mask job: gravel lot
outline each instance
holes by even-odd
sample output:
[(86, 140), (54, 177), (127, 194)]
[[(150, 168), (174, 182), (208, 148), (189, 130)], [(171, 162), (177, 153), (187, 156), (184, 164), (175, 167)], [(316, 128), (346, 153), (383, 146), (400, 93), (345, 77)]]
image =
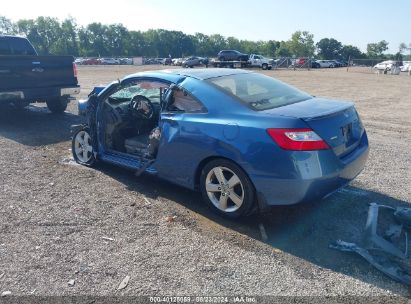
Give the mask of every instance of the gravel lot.
[[(394, 206), (407, 205), (411, 202), (411, 77), (347, 72), (343, 69), (324, 69), (308, 71), (268, 71), (264, 73), (296, 86), (314, 95), (354, 101), (368, 132), (371, 148), (369, 161), (363, 173), (346, 189), (314, 204), (275, 208), (270, 214), (258, 215), (239, 221), (223, 220), (209, 211), (203, 204), (199, 194), (144, 175), (136, 179), (131, 172), (104, 165), (92, 170), (75, 164), (71, 161), (70, 125), (82, 121), (77, 115), (76, 102), (71, 103), (64, 116), (53, 116), (42, 106), (30, 107), (21, 112), (0, 109), (0, 292), (9, 291), (14, 295), (293, 295), (327, 296), (344, 295), (369, 296), (394, 295), (409, 298), (411, 293), (408, 288), (391, 280), (355, 255), (328, 249), (328, 244), (338, 239), (349, 241), (358, 240), (366, 220), (368, 204), (374, 201)], [(138, 70), (163, 68), (159, 66), (134, 67), (114, 66), (110, 67), (79, 67), (79, 79), (82, 89), (80, 98), (85, 97), (94, 85), (104, 84)], [(131, 278), (126, 289), (116, 289), (127, 274)], [(260, 222), (265, 228), (269, 239), (263, 243), (259, 228)], [(70, 280), (75, 280), (74, 286), (67, 285)]]

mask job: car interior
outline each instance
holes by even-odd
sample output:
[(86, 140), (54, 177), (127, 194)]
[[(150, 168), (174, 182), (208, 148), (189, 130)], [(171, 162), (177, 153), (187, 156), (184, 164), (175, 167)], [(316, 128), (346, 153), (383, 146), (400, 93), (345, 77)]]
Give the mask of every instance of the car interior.
[(106, 98), (103, 104), (103, 114), (105, 125), (105, 144), (108, 149), (137, 156), (144, 156), (148, 151), (150, 133), (154, 132), (158, 125), (161, 108), (161, 100), (164, 93), (169, 85), (165, 83), (153, 81), (141, 81), (130, 83), (121, 87), (115, 92)]
[[(169, 84), (157, 81), (141, 81), (128, 84), (119, 88), (105, 99), (103, 103), (103, 115), (105, 127), (105, 145), (107, 149), (139, 157), (151, 158), (155, 158), (161, 134), (161, 131), (158, 126), (161, 109), (161, 102), (167, 89), (169, 89)], [(187, 92), (185, 90), (175, 87), (171, 93), (170, 101), (164, 106), (168, 112), (192, 113), (203, 113), (207, 111), (202, 104)]]

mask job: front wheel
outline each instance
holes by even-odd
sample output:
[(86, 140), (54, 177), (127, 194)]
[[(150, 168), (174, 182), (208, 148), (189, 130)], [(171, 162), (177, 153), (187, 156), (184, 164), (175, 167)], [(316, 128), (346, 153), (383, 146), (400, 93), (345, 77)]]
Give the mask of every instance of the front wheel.
[(217, 159), (206, 164), (202, 171), (200, 179), (200, 186), (203, 198), (213, 210), (223, 216), (230, 218), (238, 218), (247, 215), (252, 209), (254, 202), (254, 188), (250, 180), (246, 174), (242, 169), (232, 162), (224, 159)]
[(59, 98), (46, 101), (47, 106), (50, 111), (55, 114), (59, 114), (63, 113), (66, 109), (68, 104), (68, 99), (64, 97)]
[(262, 64), (262, 70), (267, 70), (268, 69), (268, 65), (266, 64)]
[(77, 131), (74, 135), (72, 141), (72, 153), (74, 158), (77, 163), (88, 166), (92, 166), (96, 163), (95, 152), (93, 148), (92, 141), (88, 128)]

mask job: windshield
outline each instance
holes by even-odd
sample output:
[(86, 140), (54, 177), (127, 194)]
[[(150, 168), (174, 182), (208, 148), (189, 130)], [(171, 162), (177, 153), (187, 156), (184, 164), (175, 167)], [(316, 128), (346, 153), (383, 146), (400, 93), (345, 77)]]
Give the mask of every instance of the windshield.
[(209, 82), (221, 88), (227, 92), (235, 96), (240, 100), (248, 104), (252, 108), (257, 111), (265, 110), (283, 106), (312, 98), (312, 96), (273, 78), (256, 73), (248, 73), (246, 74), (238, 74), (208, 79)]
[(160, 103), (161, 95), (164, 89), (168, 88), (167, 84), (161, 82), (151, 81), (134, 81), (129, 83), (115, 92), (109, 96), (112, 103), (114, 101), (121, 102), (125, 100), (129, 101), (133, 97), (136, 95), (142, 95), (148, 98), (153, 103)]

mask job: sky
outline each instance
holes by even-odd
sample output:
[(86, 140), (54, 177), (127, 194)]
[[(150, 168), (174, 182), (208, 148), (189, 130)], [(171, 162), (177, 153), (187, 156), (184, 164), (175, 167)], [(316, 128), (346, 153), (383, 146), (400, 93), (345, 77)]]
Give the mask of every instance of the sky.
[(130, 30), (164, 29), (181, 31), (187, 34), (202, 33), (209, 35), (216, 34), (251, 40), (289, 40), (293, 31), (306, 30), (313, 34), (316, 43), (323, 38), (334, 38), (345, 44), (352, 44), (366, 52), (366, 44), (385, 40), (389, 42), (389, 52), (396, 53), (401, 42), (411, 44), (411, 0), (395, 0), (391, 1), (375, 0), (281, 0), (126, 0), (105, 1), (85, 0), (70, 0), (64, 1), (52, 0), (15, 0), (1, 6), (0, 14), (14, 21), (21, 19), (34, 19), (40, 16), (56, 17), (61, 20), (72, 16), (80, 26), (95, 22), (100, 22), (106, 24), (121, 23)]

